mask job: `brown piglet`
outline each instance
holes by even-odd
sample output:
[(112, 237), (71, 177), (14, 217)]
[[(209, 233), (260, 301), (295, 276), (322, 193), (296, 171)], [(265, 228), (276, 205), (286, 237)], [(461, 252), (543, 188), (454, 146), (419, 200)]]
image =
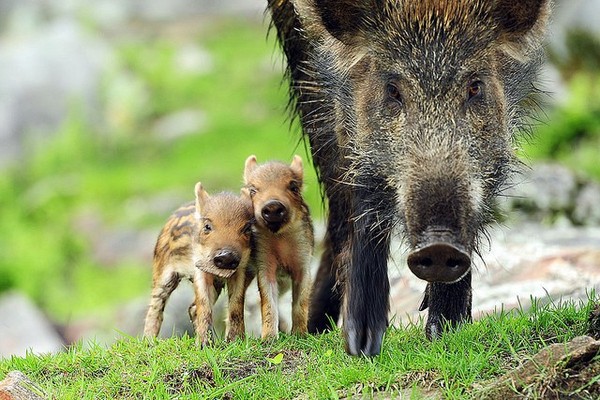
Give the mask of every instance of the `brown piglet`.
[(172, 292), (183, 278), (189, 279), (193, 284), (195, 299), (189, 310), (199, 343), (206, 345), (212, 340), (213, 330), (213, 307), (223, 288), (227, 287), (229, 304), (226, 337), (228, 341), (245, 334), (244, 315), (244, 304), (246, 288), (255, 275), (248, 266), (252, 249), (252, 226), (254, 218), (252, 204), (249, 197), (243, 193), (239, 196), (229, 193), (221, 193), (211, 196), (205, 191), (201, 183), (197, 183), (195, 187), (196, 202), (182, 206), (173, 213), (161, 231), (154, 250), (152, 295), (145, 322), (144, 335), (154, 337), (158, 335), (162, 322), (165, 305)]
[(290, 165), (273, 161), (259, 165), (255, 156), (248, 157), (245, 163), (244, 179), (245, 185), (244, 189), (252, 199), (256, 221), (255, 225), (256, 251), (255, 260), (261, 304), (262, 324), (262, 339), (277, 337), (279, 330), (279, 315), (278, 304), (279, 296), (291, 286), (292, 292), (292, 333), (307, 333), (308, 308), (311, 288), (310, 263), (314, 246), (314, 234), (308, 206), (304, 201), (301, 193), (303, 184), (303, 170), (302, 159), (296, 155)]

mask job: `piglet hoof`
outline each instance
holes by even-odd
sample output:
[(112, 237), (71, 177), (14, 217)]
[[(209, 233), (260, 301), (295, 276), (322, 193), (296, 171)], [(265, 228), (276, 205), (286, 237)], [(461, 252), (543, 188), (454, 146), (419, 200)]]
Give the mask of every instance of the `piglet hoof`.
[(196, 332), (196, 344), (202, 348), (213, 345), (215, 341), (214, 339), (217, 337), (216, 332), (211, 324), (206, 332), (207, 333)]
[(207, 335), (207, 336), (203, 338), (198, 340), (197, 342), (201, 349), (212, 346), (214, 342), (212, 335)]
[(278, 338), (278, 333), (272, 333), (264, 334), (264, 332), (261, 336), (261, 340), (264, 342), (273, 342), (277, 340)]
[(351, 355), (372, 357), (378, 355), (381, 351), (381, 346), (386, 328), (386, 324), (378, 324), (377, 326), (371, 327), (364, 321), (349, 319), (344, 324), (344, 333), (346, 345), (346, 351)]
[(232, 342), (238, 339), (244, 339), (245, 335), (242, 333), (231, 333), (227, 335), (225, 340), (228, 342)]

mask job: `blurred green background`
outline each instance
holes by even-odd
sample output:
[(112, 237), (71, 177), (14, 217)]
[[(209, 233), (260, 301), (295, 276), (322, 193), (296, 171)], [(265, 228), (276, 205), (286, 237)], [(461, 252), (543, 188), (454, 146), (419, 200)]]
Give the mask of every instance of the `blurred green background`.
[[(0, 171), (0, 292), (15, 288), (22, 289), (58, 321), (63, 323), (84, 315), (95, 309), (109, 308), (134, 297), (149, 293), (153, 239), (147, 241), (146, 255), (141, 259), (110, 259), (104, 266), (94, 254), (95, 237), (118, 231), (153, 231), (156, 235), (171, 211), (181, 203), (193, 199), (193, 186), (200, 179), (210, 193), (225, 190), (240, 191), (245, 158), (256, 153), (259, 162), (274, 159), (291, 161), (293, 154), (300, 154), (307, 164), (305, 191), (317, 219), (322, 211), (318, 186), (296, 124), (291, 126), (285, 111), (287, 88), (282, 82), (282, 63), (273, 38), (266, 38), (266, 26), (256, 20), (224, 20), (204, 24), (196, 40), (211, 56), (212, 66), (208, 72), (187, 73), (176, 66), (177, 39), (153, 38), (126, 41), (117, 46), (118, 57), (125, 69), (144, 87), (146, 98), (142, 103), (137, 92), (120, 94), (118, 103), (106, 112), (109, 123), (100, 128), (84, 120), (76, 102), (58, 133), (41, 147), (30, 142), (25, 158), (16, 165)], [(158, 119), (183, 109), (200, 109), (205, 116), (200, 130), (171, 139), (149, 134)], [(109, 96), (110, 87), (104, 87), (104, 97)]]
[[(268, 22), (224, 17), (203, 21), (201, 29), (191, 29), (184, 34), (153, 34), (135, 35), (115, 42), (118, 66), (135, 83), (120, 89), (109, 74), (101, 88), (105, 122), (94, 123), (85, 118), (76, 98), (55, 135), (40, 145), (34, 140), (28, 141), (23, 158), (0, 170), (0, 292), (17, 289), (26, 293), (60, 325), (96, 312), (107, 312), (123, 302), (149, 295), (153, 244), (161, 225), (176, 206), (192, 198), (194, 184), (200, 179), (210, 192), (240, 189), (244, 159), (254, 153), (260, 160), (277, 159), (289, 161), (294, 154), (301, 154), (307, 166), (305, 194), (318, 221), (323, 213), (319, 188), (296, 123), (290, 123), (285, 110), (288, 86), (282, 80), (282, 60), (273, 35), (267, 37)], [(600, 52), (598, 42), (585, 35), (572, 33), (567, 54), (554, 56), (554, 62), (570, 94), (540, 116), (535, 135), (525, 141), (521, 155), (529, 164), (552, 159), (569, 166), (583, 177), (600, 179), (600, 77), (598, 71)], [(201, 123), (185, 134), (166, 136), (154, 133), (159, 121), (182, 110), (202, 110)], [(211, 67), (201, 72), (181, 69), (177, 60), (183, 37), (211, 55)], [(93, 25), (87, 28), (97, 34)]]

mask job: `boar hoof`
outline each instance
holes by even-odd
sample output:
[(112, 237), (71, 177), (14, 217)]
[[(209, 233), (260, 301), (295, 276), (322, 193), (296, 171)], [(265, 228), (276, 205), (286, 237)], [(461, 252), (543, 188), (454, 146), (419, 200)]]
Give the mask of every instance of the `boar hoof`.
[(429, 282), (439, 282), (452, 283), (462, 278), (470, 270), (470, 256), (460, 249), (450, 244), (437, 242), (428, 245), (410, 253), (407, 260), (410, 270), (419, 278)]
[(366, 321), (360, 321), (350, 318), (344, 323), (344, 333), (347, 353), (356, 356), (361, 355), (371, 357), (378, 355), (380, 352), (384, 333), (386, 329), (386, 325), (372, 327), (366, 326)]

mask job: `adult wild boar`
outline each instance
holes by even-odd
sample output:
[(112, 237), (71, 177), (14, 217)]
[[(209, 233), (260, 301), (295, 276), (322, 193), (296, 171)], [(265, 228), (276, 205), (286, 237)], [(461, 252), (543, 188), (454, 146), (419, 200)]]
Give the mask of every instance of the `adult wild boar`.
[(414, 274), (428, 283), (421, 309), (429, 308), (426, 330), (428, 337), (437, 337), (445, 325), (471, 320), (471, 256), (476, 252), (486, 225), (493, 221), (494, 199), (500, 194), (517, 163), (514, 152), (516, 134), (524, 126), (534, 88), (533, 82), (542, 58), (541, 44), (550, 12), (550, 0), (268, 0), (272, 21), (287, 60), (292, 112), (299, 117), (329, 204), (326, 241), (311, 300), (309, 331), (316, 332), (327, 329), (330, 317), (335, 321), (343, 309), (343, 332), (349, 354), (378, 355), (389, 312), (389, 286), (387, 267), (391, 234), (398, 231), (410, 247), (407, 264)]

